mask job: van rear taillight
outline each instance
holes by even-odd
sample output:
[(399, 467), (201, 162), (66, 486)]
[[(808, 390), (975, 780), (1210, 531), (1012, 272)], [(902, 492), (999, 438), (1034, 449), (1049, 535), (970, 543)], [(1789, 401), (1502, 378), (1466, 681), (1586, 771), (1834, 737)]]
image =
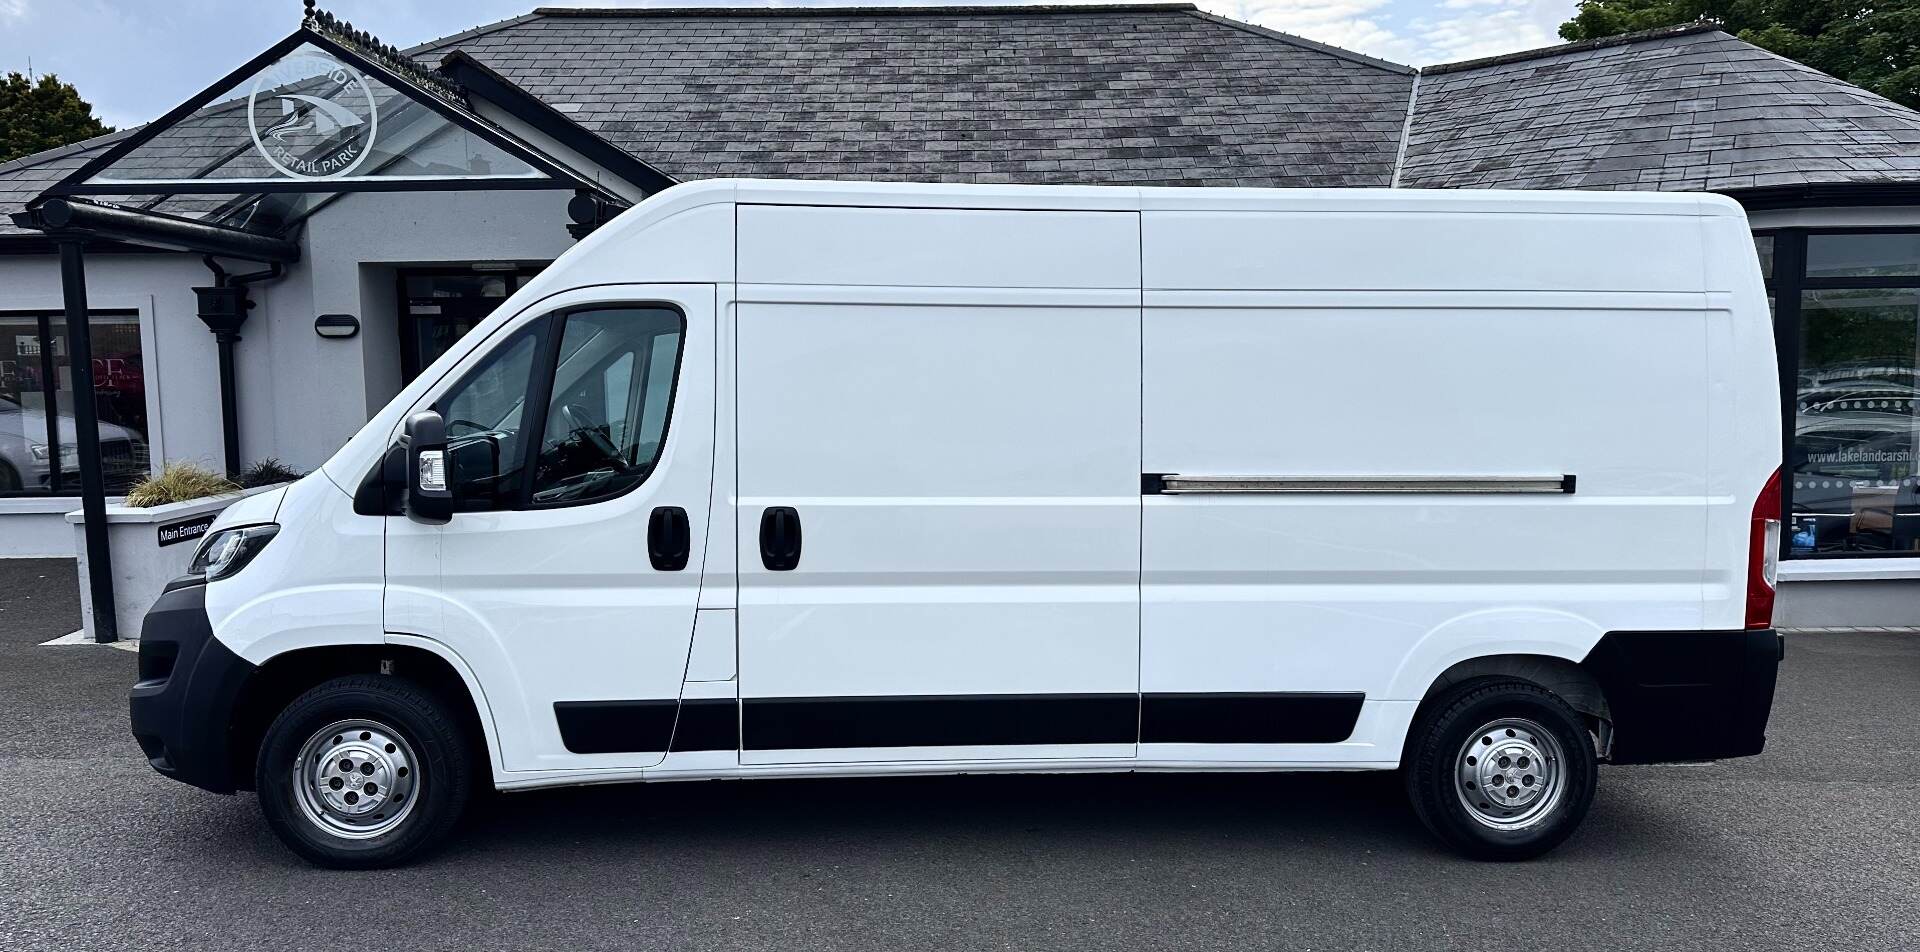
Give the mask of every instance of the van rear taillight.
[(1756, 499), (1751, 518), (1745, 625), (1746, 629), (1765, 629), (1771, 627), (1777, 585), (1781, 538), (1781, 473), (1777, 469), (1767, 481)]

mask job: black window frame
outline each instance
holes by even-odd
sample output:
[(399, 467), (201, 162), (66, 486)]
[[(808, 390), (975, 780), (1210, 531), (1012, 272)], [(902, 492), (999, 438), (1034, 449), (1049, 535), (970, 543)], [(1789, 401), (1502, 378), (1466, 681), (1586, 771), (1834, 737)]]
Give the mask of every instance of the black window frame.
[[(578, 304), (548, 311), (528, 322), (526, 326), (545, 322), (536, 335), (533, 367), (524, 397), (523, 417), (531, 413), (536, 418), (522, 424), (521, 477), (513, 506), (476, 509), (457, 509), (455, 513), (540, 511), (599, 504), (623, 497), (650, 482), (666, 452), (671, 433), (687, 347), (689, 325), (683, 308), (670, 301), (604, 301)], [(639, 309), (671, 312), (679, 323), (679, 343), (676, 350), (665, 416), (655, 458), (643, 478), (621, 489), (593, 497), (542, 502), (534, 500), (536, 464), (544, 443), (559, 353), (569, 319), (576, 314)], [(445, 417), (450, 396), (459, 391), (482, 366), (476, 365), (434, 399), (431, 409)], [(518, 332), (518, 328), (507, 331), (500, 339), (503, 344)]]
[[(46, 445), (49, 449), (49, 486), (44, 490), (28, 487), (23, 476), (21, 489), (0, 491), (0, 499), (50, 499), (79, 497), (78, 472), (67, 473), (60, 464), (59, 413), (60, 406), (58, 376), (60, 361), (54, 356), (51, 340), (58, 333), (64, 333), (65, 313), (57, 309), (8, 308), (0, 310), (0, 317), (34, 319), (40, 344), (41, 393), (46, 405)], [(123, 308), (101, 308), (88, 310), (88, 320), (98, 317), (138, 318), (139, 311)], [(148, 432), (140, 436), (151, 447), (151, 432), (155, 422), (149, 414)], [(142, 333), (142, 377), (146, 377), (145, 335)], [(71, 488), (64, 485), (69, 477), (76, 483)], [(149, 461), (148, 473), (153, 470)]]
[[(1767, 289), (1774, 302), (1774, 328), (1779, 379), (1782, 427), (1781, 520), (1784, 533), (1792, 533), (1794, 501), (1792, 462), (1797, 438), (1797, 402), (1803, 332), (1803, 297), (1806, 291), (1867, 289), (1908, 289), (1920, 291), (1920, 275), (1810, 277), (1807, 273), (1807, 249), (1809, 236), (1887, 234), (1920, 235), (1920, 225), (1856, 226), (1788, 227), (1755, 229), (1752, 236), (1772, 238), (1773, 258), (1771, 271), (1764, 275)], [(1783, 541), (1781, 559), (1799, 561), (1906, 558), (1920, 557), (1918, 551), (1851, 551), (1794, 553)]]

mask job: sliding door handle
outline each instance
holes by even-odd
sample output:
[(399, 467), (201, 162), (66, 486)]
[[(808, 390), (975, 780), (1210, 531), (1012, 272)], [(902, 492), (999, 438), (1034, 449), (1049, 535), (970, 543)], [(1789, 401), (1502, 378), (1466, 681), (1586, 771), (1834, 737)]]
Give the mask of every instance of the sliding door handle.
[(769, 571), (790, 571), (798, 566), (802, 548), (802, 534), (800, 517), (793, 507), (776, 506), (764, 509), (760, 527), (760, 545), (763, 564)]
[(650, 561), (655, 570), (666, 572), (683, 570), (687, 566), (690, 554), (690, 522), (685, 509), (675, 506), (664, 506), (653, 509), (649, 520), (648, 543)]

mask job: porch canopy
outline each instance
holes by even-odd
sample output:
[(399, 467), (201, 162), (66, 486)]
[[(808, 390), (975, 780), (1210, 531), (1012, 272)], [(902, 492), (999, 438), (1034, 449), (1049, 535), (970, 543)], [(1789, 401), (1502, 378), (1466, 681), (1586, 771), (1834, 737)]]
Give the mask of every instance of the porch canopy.
[[(231, 472), (240, 468), (233, 352), (248, 311), (247, 284), (277, 277), (284, 265), (299, 260), (298, 230), (304, 219), (342, 194), (351, 192), (504, 189), (570, 190), (599, 218), (629, 202), (475, 112), (461, 85), (307, 2), (301, 28), (169, 113), (121, 140), (42, 193), (13, 219), (18, 225), (45, 232), (60, 249), (70, 371), (77, 400), (73, 410), (92, 606), (98, 640), (116, 641), (105, 509), (84, 276), (84, 250), (89, 240), (204, 254), (213, 286), (198, 289), (200, 316), (219, 341), (226, 463)], [(258, 262), (266, 269), (236, 276), (220, 265), (219, 258)]]

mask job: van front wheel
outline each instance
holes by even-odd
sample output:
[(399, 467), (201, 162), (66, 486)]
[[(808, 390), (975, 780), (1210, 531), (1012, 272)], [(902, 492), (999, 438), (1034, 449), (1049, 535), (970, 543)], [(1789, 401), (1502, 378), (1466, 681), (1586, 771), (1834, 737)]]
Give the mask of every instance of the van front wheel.
[(1523, 860), (1543, 855), (1571, 834), (1589, 810), (1598, 776), (1594, 744), (1579, 714), (1553, 693), (1530, 682), (1508, 679), (1482, 679), (1461, 684), (1426, 705), (1416, 719), (1407, 744), (1405, 782), (1416, 814), (1436, 836), (1467, 855), (1492, 860)]
[(439, 698), (411, 682), (392, 676), (348, 676), (327, 681), (301, 695), (278, 716), (265, 734), (256, 768), (256, 785), (262, 810), (273, 830), (292, 850), (314, 864), (334, 868), (378, 868), (401, 864), (446, 836), (465, 807), (471, 781), (469, 744), (453, 715)]

